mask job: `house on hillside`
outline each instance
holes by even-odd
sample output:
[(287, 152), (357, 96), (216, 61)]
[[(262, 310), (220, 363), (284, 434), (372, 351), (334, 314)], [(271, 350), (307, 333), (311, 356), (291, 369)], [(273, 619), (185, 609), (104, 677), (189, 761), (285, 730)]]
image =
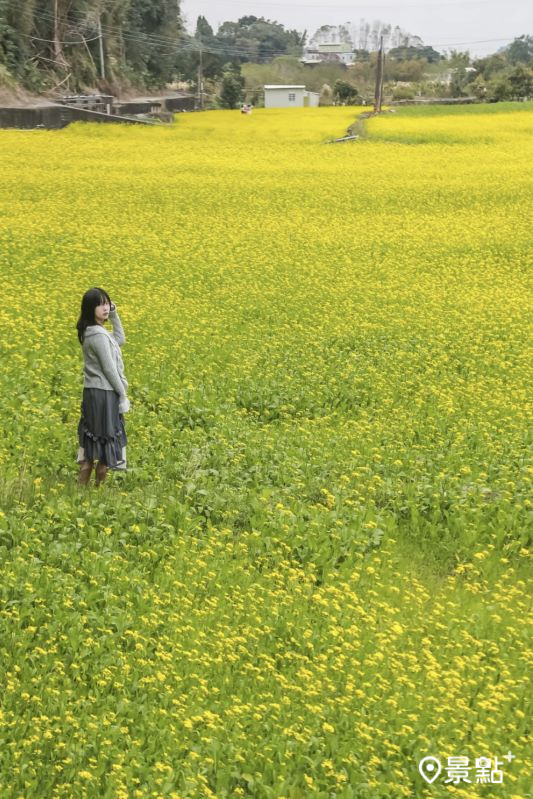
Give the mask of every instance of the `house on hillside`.
[(353, 47), (350, 43), (342, 42), (329, 42), (327, 43), (319, 43), (315, 48), (305, 48), (303, 57), (299, 60), (304, 64), (309, 65), (325, 63), (339, 63), (348, 66), (354, 63), (356, 59), (356, 55)]
[(319, 93), (307, 91), (304, 85), (264, 85), (264, 102), (265, 108), (287, 108), (316, 107), (319, 103)]

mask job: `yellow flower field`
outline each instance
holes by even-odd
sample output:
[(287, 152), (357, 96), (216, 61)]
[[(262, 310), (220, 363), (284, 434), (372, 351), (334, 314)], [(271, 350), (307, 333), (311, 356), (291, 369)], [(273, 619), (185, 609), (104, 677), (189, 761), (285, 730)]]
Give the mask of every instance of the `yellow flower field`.
[[(229, 799), (396, 799), (400, 797), (533, 797), (527, 761), (530, 751), (532, 458), (531, 242), (533, 149), (533, 104), (397, 110), (366, 121), (366, 134), (355, 142), (335, 144), (363, 109), (335, 108), (180, 114), (171, 128), (75, 124), (62, 131), (0, 131), (0, 276), (2, 281), (0, 369), (0, 796), (4, 799)], [(83, 493), (76, 485), (76, 434), (82, 387), (82, 359), (75, 328), (82, 293), (93, 285), (105, 287), (120, 310), (127, 338), (123, 353), (133, 409), (126, 415), (129, 471)], [(419, 775), (418, 762), (427, 755), (439, 758), (444, 770), (431, 786)], [(468, 780), (446, 782), (448, 758), (468, 757)], [(476, 760), (486, 756), (504, 784), (478, 784)]]

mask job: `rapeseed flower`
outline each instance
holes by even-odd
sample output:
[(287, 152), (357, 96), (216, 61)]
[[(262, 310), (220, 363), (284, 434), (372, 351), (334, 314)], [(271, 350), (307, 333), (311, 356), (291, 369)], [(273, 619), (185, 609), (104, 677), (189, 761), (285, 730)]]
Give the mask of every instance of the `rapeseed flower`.
[[(416, 762), (424, 756), (503, 754), (511, 748), (517, 759), (504, 767), (504, 782), (517, 797), (530, 788), (524, 771), (531, 658), (524, 634), (530, 608), (527, 526), (532, 474), (525, 435), (530, 412), (531, 354), (527, 345), (527, 274), (531, 212), (531, 106), (398, 112), (368, 121), (368, 137), (352, 144), (324, 145), (322, 140), (342, 133), (358, 113), (351, 108), (258, 111), (244, 121), (233, 111), (180, 116), (174, 129), (75, 125), (63, 131), (2, 131), (0, 270), (8, 302), (0, 307), (3, 358), (0, 379), (1, 552), (0, 629), (3, 689), (0, 738), (6, 757), (0, 776), (0, 793), (28, 799), (115, 796), (182, 797), (349, 795), (363, 785), (369, 799), (423, 792)], [(105, 285), (119, 304), (128, 339), (126, 352), (132, 397), (130, 472), (82, 499), (71, 487), (81, 378), (80, 352), (73, 331), (80, 295), (90, 284)], [(435, 782), (431, 796), (462, 795)]]

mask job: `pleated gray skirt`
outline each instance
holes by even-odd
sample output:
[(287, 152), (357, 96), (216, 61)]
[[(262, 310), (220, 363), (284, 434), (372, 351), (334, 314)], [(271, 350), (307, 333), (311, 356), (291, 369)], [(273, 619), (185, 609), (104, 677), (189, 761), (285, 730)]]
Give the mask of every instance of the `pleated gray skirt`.
[(125, 471), (127, 467), (126, 458), (126, 449), (127, 439), (123, 416), (119, 411), (119, 395), (114, 391), (95, 388), (84, 388), (81, 406), (81, 414), (78, 429), (79, 448), (77, 459), (78, 463), (89, 460), (96, 460), (103, 464), (107, 465), (109, 469)]

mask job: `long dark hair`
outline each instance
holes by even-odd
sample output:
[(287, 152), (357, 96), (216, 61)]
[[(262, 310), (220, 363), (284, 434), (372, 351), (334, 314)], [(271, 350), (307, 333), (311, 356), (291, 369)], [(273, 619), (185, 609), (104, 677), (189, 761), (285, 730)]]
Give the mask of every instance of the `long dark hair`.
[(83, 344), (86, 328), (95, 324), (95, 308), (106, 301), (111, 304), (110, 298), (107, 292), (101, 288), (96, 287), (88, 290), (83, 296), (81, 304), (81, 310), (80, 317), (77, 323), (78, 337), (81, 345)]

